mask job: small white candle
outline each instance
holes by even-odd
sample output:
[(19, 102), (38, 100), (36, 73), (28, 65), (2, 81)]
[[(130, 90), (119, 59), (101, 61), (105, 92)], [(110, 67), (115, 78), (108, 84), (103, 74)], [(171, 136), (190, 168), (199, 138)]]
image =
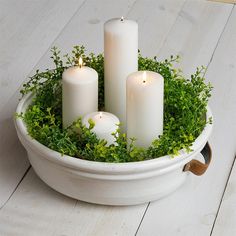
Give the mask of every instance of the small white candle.
[(89, 119), (91, 119), (94, 121), (95, 125), (93, 129), (92, 130), (97, 136), (99, 139), (103, 139), (107, 141), (107, 145), (115, 144), (115, 137), (111, 134), (117, 131), (116, 130), (118, 129), (119, 122), (120, 123), (118, 118), (114, 115), (110, 113), (106, 112), (94, 112), (89, 114), (88, 114), (82, 119), (82, 123), (87, 127), (89, 127)]
[(136, 145), (145, 148), (150, 146), (153, 140), (163, 133), (163, 113), (164, 81), (163, 77), (159, 74), (154, 72), (148, 71), (141, 71), (130, 74), (127, 79), (127, 138), (136, 138)]
[(124, 19), (123, 17), (121, 18), (111, 19), (105, 23), (104, 28), (104, 62), (105, 96), (105, 107), (106, 111), (110, 112), (116, 115), (120, 120), (122, 124), (122, 128), (125, 132), (126, 120), (126, 79), (129, 74), (138, 70), (138, 25), (135, 21)]
[(84, 66), (81, 57), (79, 61), (79, 66), (71, 67), (64, 71), (62, 77), (62, 107), (63, 125), (64, 129), (70, 125), (80, 117), (81, 117), (88, 113), (98, 110), (98, 74), (94, 69)]

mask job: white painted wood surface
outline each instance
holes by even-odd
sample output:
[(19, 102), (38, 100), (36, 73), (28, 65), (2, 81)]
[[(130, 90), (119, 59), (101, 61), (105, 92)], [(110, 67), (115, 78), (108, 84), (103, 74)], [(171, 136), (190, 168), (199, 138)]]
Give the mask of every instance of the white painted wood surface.
[[(236, 195), (234, 189), (235, 168), (231, 178), (217, 218), (217, 214), (234, 159), (236, 148), (236, 116), (235, 84), (236, 52), (236, 30), (235, 26), (236, 18), (236, 11), (231, 4), (225, 4), (206, 1), (191, 0), (183, 1), (145, 0), (114, 1), (106, 0), (98, 1), (92, 0), (78, 1), (54, 0), (32, 1), (0, 0), (0, 7), (0, 99), (0, 235), (105, 235), (164, 235), (210, 235), (214, 225), (213, 235), (235, 235), (234, 221), (236, 217), (235, 211), (230, 210), (235, 206)], [(215, 120), (214, 132), (210, 141), (213, 148), (213, 163), (206, 175), (199, 177), (191, 175), (185, 185), (174, 194), (164, 199), (154, 203), (131, 207), (108, 207), (89, 204), (70, 199), (50, 189), (36, 176), (32, 169), (24, 175), (29, 165), (26, 157), (26, 153), (17, 140), (11, 117), (18, 98), (19, 87), (29, 74), (33, 74), (36, 68), (44, 69), (50, 67), (49, 54), (49, 48), (54, 45), (59, 46), (65, 52), (70, 50), (73, 45), (82, 44), (86, 46), (89, 51), (101, 52), (103, 48), (103, 24), (107, 19), (122, 15), (137, 20), (139, 24), (139, 46), (144, 55), (151, 56), (158, 55), (159, 59), (167, 57), (171, 54), (180, 54), (182, 58), (181, 66), (186, 74), (190, 74), (196, 66), (203, 64), (208, 66), (207, 79), (212, 82), (215, 88), (211, 102)]]
[[(159, 202), (151, 203), (143, 221), (138, 235), (154, 235), (155, 232), (159, 231), (161, 235), (210, 235), (216, 215), (230, 170), (235, 156), (235, 134), (236, 130), (234, 124), (235, 120), (232, 115), (236, 113), (235, 103), (233, 103), (234, 97), (233, 92), (229, 93), (235, 86), (235, 82), (233, 82), (233, 74), (228, 74), (228, 64), (235, 63), (227, 52), (224, 54), (224, 48), (234, 42), (231, 40), (224, 41), (224, 35), (227, 30), (228, 24), (226, 28), (218, 38), (219, 42), (215, 44), (215, 51), (208, 51), (209, 55), (209, 67), (206, 76), (214, 85), (214, 89), (213, 96), (210, 103), (214, 116), (214, 129), (213, 134), (210, 140), (213, 150), (213, 161), (209, 169), (205, 175), (200, 178), (191, 175), (183, 188), (171, 196)], [(190, 54), (189, 50), (202, 44), (199, 36), (199, 40), (190, 48), (186, 48), (186, 53)], [(166, 219), (158, 221), (161, 216), (160, 212), (172, 212), (168, 216), (162, 217)], [(185, 58), (186, 60), (194, 58), (195, 53), (189, 58)], [(221, 14), (214, 14), (216, 18)], [(228, 22), (234, 22), (232, 18)], [(226, 24), (227, 18), (224, 19)], [(212, 53), (214, 54), (211, 61)], [(219, 5), (220, 8), (224, 5)]]
[(19, 97), (19, 93), (15, 94), (15, 92), (26, 78), (37, 62), (45, 53), (61, 31), (66, 25), (79, 7), (83, 4), (82, 0), (74, 0), (69, 3), (63, 0), (58, 1), (54, 0), (38, 0), (32, 1), (24, 0), (20, 1), (14, 0), (8, 1), (0, 1), (0, 90), (0, 148), (1, 152), (0, 159), (0, 209), (12, 193), (23, 176), (29, 165), (27, 160), (25, 151), (19, 143), (13, 124), (12, 118)]
[[(221, 120), (222, 127), (228, 130), (228, 135), (221, 138), (221, 146), (227, 145), (228, 141), (230, 142), (229, 146), (232, 154), (236, 155), (236, 87), (236, 29), (235, 25), (236, 19), (236, 9), (234, 9), (231, 17), (221, 41), (212, 62), (212, 66), (215, 65), (215, 69), (218, 65), (218, 69), (215, 70), (215, 74), (218, 73), (218, 77), (225, 81), (229, 82), (230, 86), (224, 84), (224, 93), (221, 95), (224, 97), (219, 105), (222, 109), (221, 112), (226, 112), (230, 115)], [(233, 168), (232, 166), (232, 171), (221, 205), (212, 235), (214, 236), (229, 235), (236, 235), (236, 167), (235, 162)], [(225, 153), (222, 153), (222, 158), (226, 158)], [(215, 94), (218, 92), (216, 90)], [(230, 137), (230, 140), (227, 138)]]

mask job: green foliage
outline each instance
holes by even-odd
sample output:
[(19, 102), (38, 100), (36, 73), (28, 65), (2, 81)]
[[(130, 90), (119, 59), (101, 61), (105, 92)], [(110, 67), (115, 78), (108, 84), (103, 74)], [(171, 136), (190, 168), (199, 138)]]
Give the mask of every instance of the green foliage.
[(205, 68), (198, 68), (196, 72), (192, 75), (190, 79), (186, 79), (180, 70), (175, 69), (172, 64), (177, 62), (179, 58), (171, 56), (171, 58), (162, 62), (157, 61), (157, 57), (151, 58), (144, 58), (139, 53), (139, 70), (148, 70), (158, 72), (163, 76), (165, 81), (164, 90), (164, 131), (162, 136), (153, 141), (152, 145), (147, 149), (140, 148), (135, 146), (135, 139), (127, 140), (126, 134), (121, 133), (120, 126), (114, 134), (116, 145), (107, 145), (106, 140), (99, 140), (92, 130), (94, 126), (93, 122), (89, 121), (90, 126), (88, 128), (82, 124), (81, 118), (79, 119), (70, 127), (66, 129), (62, 129), (62, 97), (61, 80), (63, 71), (70, 66), (77, 65), (79, 57), (82, 57), (86, 65), (92, 67), (98, 72), (99, 78), (99, 108), (104, 109), (104, 58), (102, 54), (96, 55), (92, 53), (86, 56), (84, 46), (74, 46), (71, 56), (67, 54), (61, 59), (60, 52), (56, 47), (52, 48), (52, 59), (55, 65), (54, 69), (43, 72), (36, 71), (36, 73), (23, 87), (21, 92), (23, 95), (31, 92), (36, 93), (33, 101), (25, 113), (18, 116), (23, 119), (31, 136), (44, 145), (58, 152), (79, 158), (93, 161), (110, 162), (127, 162), (138, 161), (156, 158), (168, 154), (173, 156), (178, 154), (179, 150), (184, 149), (190, 152), (192, 144), (202, 131), (207, 122), (205, 118), (207, 104), (210, 94), (212, 88), (210, 84), (205, 84), (204, 80)]

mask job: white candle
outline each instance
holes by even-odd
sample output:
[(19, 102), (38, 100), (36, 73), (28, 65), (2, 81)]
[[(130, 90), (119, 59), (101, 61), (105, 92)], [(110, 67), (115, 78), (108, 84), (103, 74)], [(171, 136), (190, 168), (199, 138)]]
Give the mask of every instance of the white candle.
[(119, 122), (120, 123), (118, 118), (114, 115), (110, 113), (106, 112), (94, 112), (89, 114), (88, 114), (83, 118), (82, 123), (87, 127), (89, 127), (89, 119), (92, 119), (95, 124), (94, 128), (92, 130), (97, 136), (99, 139), (103, 139), (107, 141), (107, 145), (115, 144), (115, 137), (111, 134), (117, 131), (116, 130), (118, 129)]
[(69, 126), (80, 117), (81, 117), (88, 113), (98, 110), (98, 76), (97, 72), (93, 69), (82, 65), (82, 61), (81, 58), (78, 66), (71, 67), (64, 71), (62, 77), (62, 106), (63, 126), (64, 128)]
[(154, 72), (148, 71), (139, 71), (132, 74), (128, 76), (127, 81), (127, 138), (136, 138), (136, 145), (145, 148), (150, 146), (153, 140), (159, 138), (157, 137), (163, 133), (163, 113), (164, 81), (163, 77), (159, 74)]
[(122, 130), (125, 131), (126, 121), (126, 79), (129, 74), (138, 70), (138, 24), (134, 21), (129, 20), (122, 18), (118, 18), (116, 19), (112, 19), (106, 22), (104, 26), (104, 62), (105, 84), (105, 106), (106, 110), (118, 116), (121, 122), (122, 126)]

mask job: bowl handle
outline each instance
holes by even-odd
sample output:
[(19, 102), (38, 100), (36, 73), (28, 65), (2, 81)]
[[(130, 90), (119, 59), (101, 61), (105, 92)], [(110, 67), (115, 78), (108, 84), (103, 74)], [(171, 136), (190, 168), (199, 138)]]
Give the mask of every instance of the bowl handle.
[(189, 162), (186, 164), (185, 165), (183, 169), (184, 172), (189, 171), (198, 176), (204, 174), (208, 167), (211, 161), (212, 157), (212, 151), (210, 146), (208, 142), (207, 142), (203, 149), (202, 149), (201, 153), (203, 156), (205, 160), (205, 163), (203, 163), (199, 161), (194, 159)]

